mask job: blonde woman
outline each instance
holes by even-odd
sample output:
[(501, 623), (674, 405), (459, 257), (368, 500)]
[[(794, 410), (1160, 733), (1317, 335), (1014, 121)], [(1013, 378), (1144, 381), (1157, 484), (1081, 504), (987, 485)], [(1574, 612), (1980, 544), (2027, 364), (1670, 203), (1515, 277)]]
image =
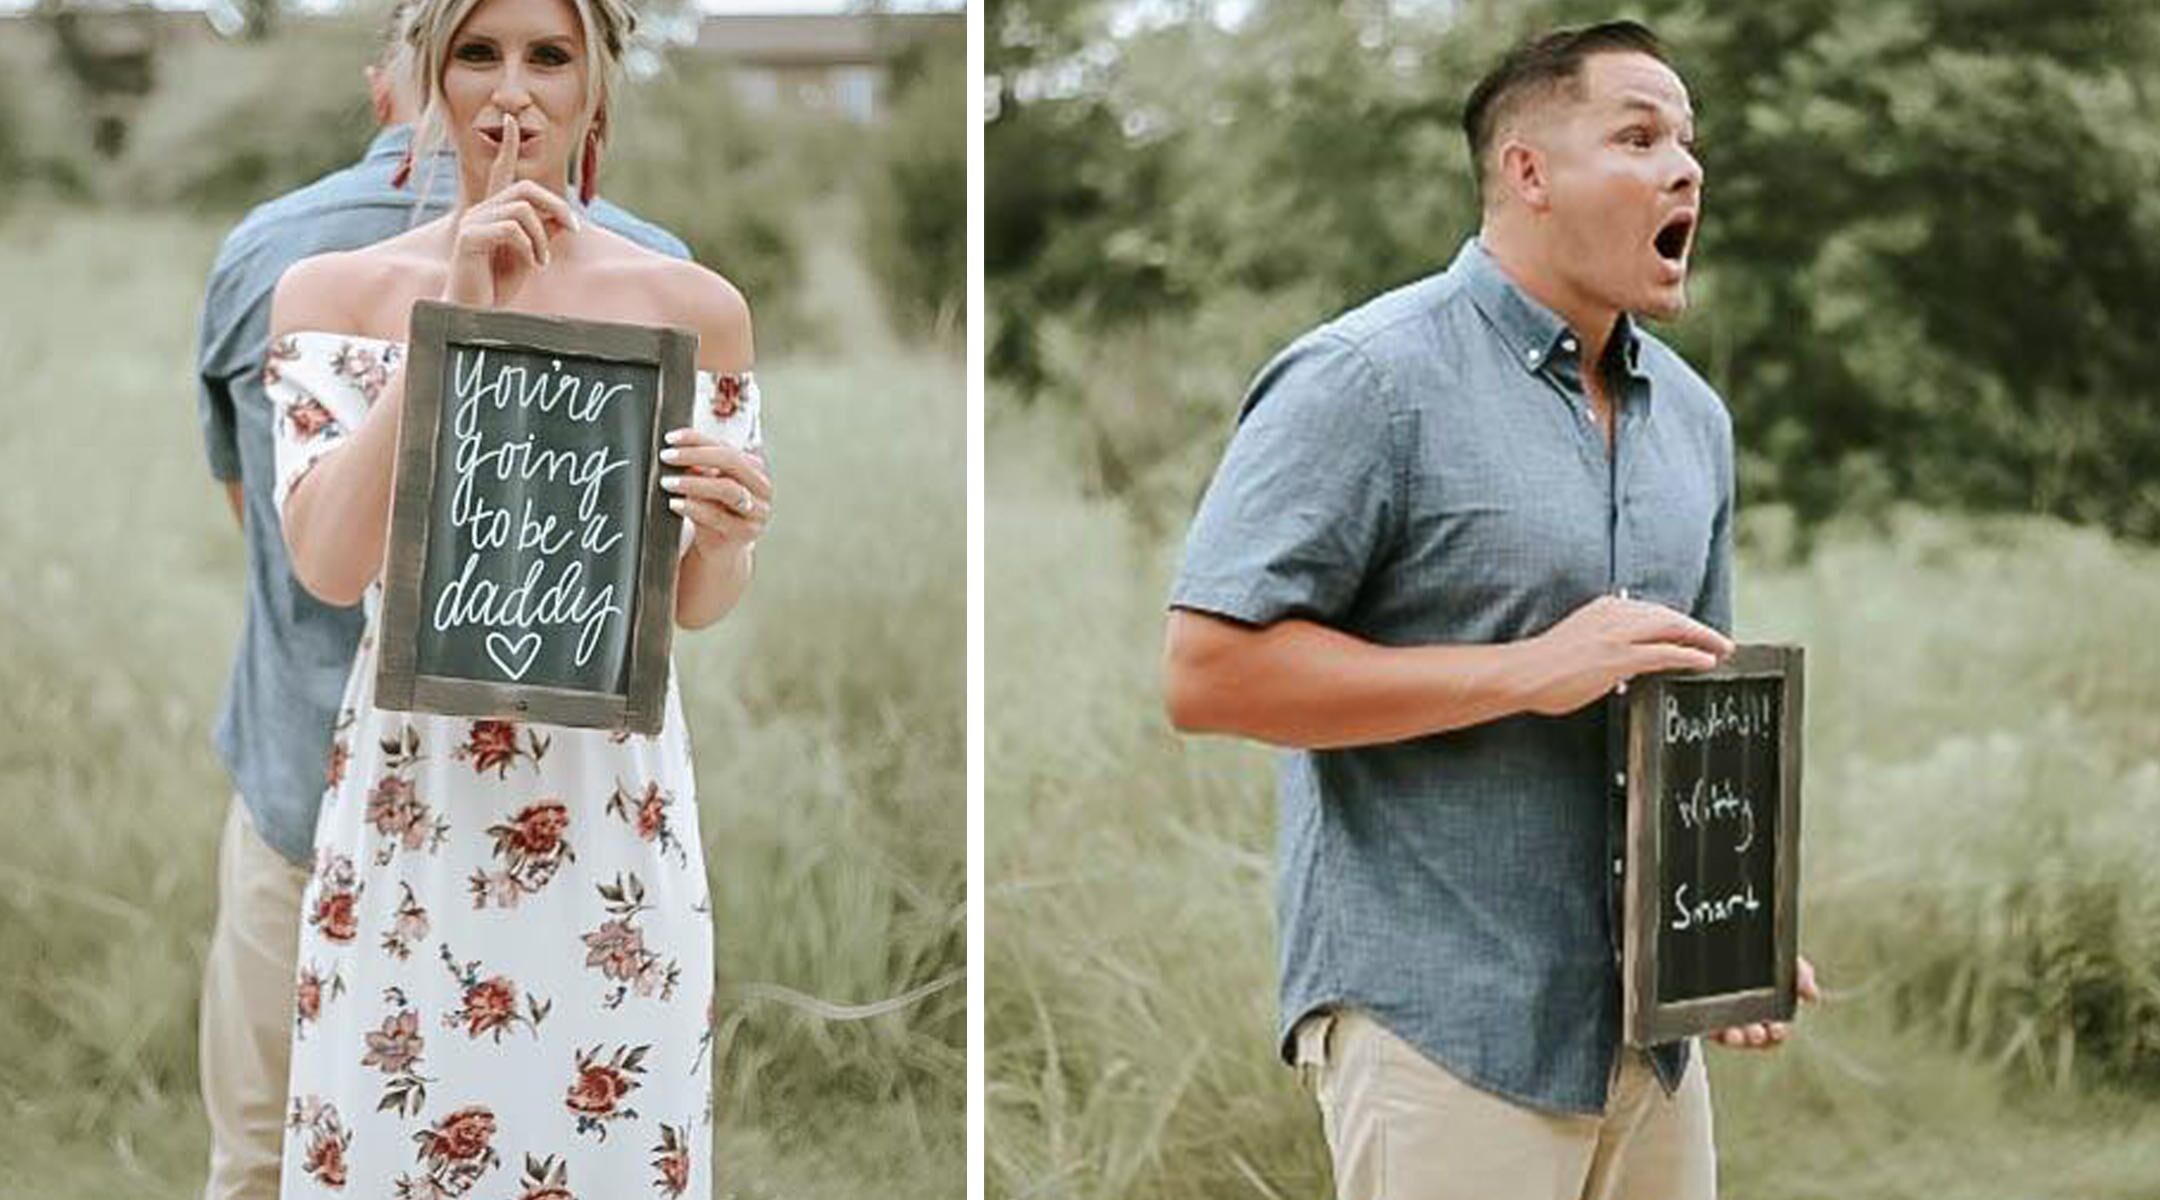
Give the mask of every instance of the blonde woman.
[(711, 926), (688, 745), (672, 678), (663, 732), (652, 738), (385, 711), (373, 706), (378, 593), (403, 384), (403, 339), (415, 300), (692, 328), (700, 335), (697, 422), (670, 434), (665, 486), (688, 528), (674, 607), (678, 625), (695, 629), (721, 619), (743, 595), (773, 496), (761, 457), (749, 314), (738, 292), (713, 272), (644, 249), (584, 218), (605, 141), (610, 79), (635, 18), (621, 0), (421, 0), (407, 29), (425, 105), (415, 156), (447, 144), (459, 164), (451, 214), (366, 249), (305, 259), (285, 273), (274, 296), (265, 383), (277, 423), (275, 501), (296, 576), (329, 604), (366, 603), (368, 619), (336, 729), (303, 910), (283, 1194), (399, 1197), (709, 1195)]

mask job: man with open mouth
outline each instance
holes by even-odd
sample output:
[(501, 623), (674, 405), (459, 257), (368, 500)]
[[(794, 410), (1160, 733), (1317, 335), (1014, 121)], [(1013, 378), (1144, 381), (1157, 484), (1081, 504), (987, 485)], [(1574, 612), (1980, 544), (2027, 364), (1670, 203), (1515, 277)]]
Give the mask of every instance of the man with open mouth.
[[(1704, 193), (1688, 91), (1652, 32), (1630, 21), (1548, 33), (1513, 50), (1470, 92), (1463, 120), (1483, 204), (1482, 226), (1446, 270), (1379, 297), (1297, 339), (1260, 372), (1192, 527), (1171, 602), (1166, 657), (1167, 708), (1180, 729), (1233, 734), (1284, 746), (1279, 793), (1280, 1054), (1299, 1068), (1322, 1112), (1340, 1199), (1708, 1200), (1716, 1191), (1708, 1083), (1689, 1042), (1643, 1051), (1623, 1046), (1617, 955), (1625, 776), (1608, 697), (1637, 673), (1710, 668), (1731, 653), (1732, 426), (1720, 397), (1637, 318), (1680, 314)], [(1770, 1023), (1719, 1032), (1726, 1045), (1775, 1047), (1788, 1029)], [(1812, 969), (1801, 962), (1799, 991), (1813, 999)]]

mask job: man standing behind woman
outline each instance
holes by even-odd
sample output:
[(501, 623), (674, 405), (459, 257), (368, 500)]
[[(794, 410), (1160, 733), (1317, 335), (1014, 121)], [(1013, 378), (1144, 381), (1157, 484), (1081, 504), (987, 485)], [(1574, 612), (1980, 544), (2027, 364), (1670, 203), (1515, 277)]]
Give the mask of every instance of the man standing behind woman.
[[(216, 731), (216, 744), (236, 787), (219, 846), (218, 914), (205, 967), (199, 1034), (201, 1088), (213, 1141), (204, 1200), (248, 1200), (276, 1195), (285, 1120), (300, 907), (337, 711), (361, 633), (360, 608), (325, 604), (306, 591), (293, 576), (272, 503), (273, 418), (262, 380), (273, 286), (289, 265), (311, 255), (372, 244), (438, 214), (456, 199), (449, 155), (407, 169), (419, 102), (404, 30), (413, 8), (408, 2), (392, 13), (380, 58), (365, 71), (379, 132), (359, 162), (253, 210), (224, 241), (207, 285), (198, 358), (198, 405), (209, 466), (226, 491), (247, 547), (246, 615)], [(594, 222), (673, 258), (689, 257), (680, 240), (602, 200), (584, 210)]]

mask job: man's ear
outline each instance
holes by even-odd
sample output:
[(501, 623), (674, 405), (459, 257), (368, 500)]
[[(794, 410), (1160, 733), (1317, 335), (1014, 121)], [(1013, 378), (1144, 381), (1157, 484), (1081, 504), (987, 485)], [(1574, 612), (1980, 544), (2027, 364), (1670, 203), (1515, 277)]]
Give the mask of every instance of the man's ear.
[(392, 124), (395, 115), (392, 83), (387, 72), (378, 65), (371, 64), (364, 69), (364, 75), (369, 93), (371, 107), (377, 126), (385, 126)]
[(1511, 132), (1502, 139), (1497, 152), (1497, 174), (1496, 183), (1532, 211), (1541, 212), (1549, 210), (1551, 202), (1545, 158), (1543, 151), (1519, 135)]

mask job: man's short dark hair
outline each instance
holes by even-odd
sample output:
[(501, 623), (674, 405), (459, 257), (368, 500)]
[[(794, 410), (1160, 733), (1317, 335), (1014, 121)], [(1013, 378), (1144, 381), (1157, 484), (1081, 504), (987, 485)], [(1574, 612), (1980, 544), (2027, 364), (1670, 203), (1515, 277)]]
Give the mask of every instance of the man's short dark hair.
[(1527, 100), (1566, 86), (1579, 90), (1583, 61), (1597, 53), (1628, 52), (1644, 54), (1670, 65), (1663, 46), (1653, 31), (1638, 22), (1622, 20), (1549, 32), (1517, 46), (1474, 86), (1466, 102), (1462, 120), (1470, 152), (1473, 177), (1482, 195), (1488, 151), (1503, 120)]

